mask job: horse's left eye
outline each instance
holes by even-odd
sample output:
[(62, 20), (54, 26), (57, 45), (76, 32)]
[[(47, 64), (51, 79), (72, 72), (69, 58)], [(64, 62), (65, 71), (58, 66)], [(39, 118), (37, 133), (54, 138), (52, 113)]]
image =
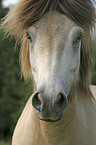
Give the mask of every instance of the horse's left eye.
[(77, 41), (81, 40), (83, 36), (81, 35), (80, 34), (77, 38)]
[(32, 42), (32, 39), (28, 32), (26, 32), (26, 36), (29, 40), (30, 41)]
[(79, 35), (76, 39), (76, 40), (73, 41), (73, 44), (78, 44), (76, 43), (80, 42), (81, 38), (82, 40), (83, 35)]

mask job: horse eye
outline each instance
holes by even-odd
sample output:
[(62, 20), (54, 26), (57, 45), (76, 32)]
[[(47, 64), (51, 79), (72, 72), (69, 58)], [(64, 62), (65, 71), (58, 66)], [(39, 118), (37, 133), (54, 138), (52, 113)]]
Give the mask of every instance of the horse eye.
[(29, 40), (30, 41), (32, 42), (32, 39), (28, 32), (26, 32), (26, 36), (24, 37), (27, 37)]
[(73, 44), (77, 43), (82, 39), (83, 35), (79, 35), (76, 39), (77, 40), (73, 41)]
[(82, 40), (80, 39), (84, 36), (80, 35), (77, 37), (77, 41)]

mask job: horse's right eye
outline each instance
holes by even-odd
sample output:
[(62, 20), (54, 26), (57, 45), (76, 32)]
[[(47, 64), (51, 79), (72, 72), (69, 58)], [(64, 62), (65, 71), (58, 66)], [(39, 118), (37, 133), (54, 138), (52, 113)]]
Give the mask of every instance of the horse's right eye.
[(28, 32), (26, 32), (26, 36), (24, 37), (27, 37), (29, 40), (30, 41), (32, 42), (32, 39)]

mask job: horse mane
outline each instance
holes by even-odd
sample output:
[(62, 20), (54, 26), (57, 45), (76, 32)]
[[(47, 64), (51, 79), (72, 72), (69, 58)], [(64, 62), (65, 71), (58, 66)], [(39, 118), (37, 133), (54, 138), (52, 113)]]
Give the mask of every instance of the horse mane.
[(17, 37), (17, 38), (21, 38), (21, 43), (22, 41), (20, 55), (22, 73), (23, 73), (25, 79), (27, 79), (31, 77), (31, 69), (29, 59), (29, 46), (27, 38), (25, 37), (25, 33), (28, 27), (29, 27), (36, 23), (43, 15), (49, 11), (55, 10), (65, 15), (77, 24), (83, 28), (85, 32), (84, 37), (82, 40), (81, 53), (80, 75), (80, 80), (79, 84), (80, 88), (87, 88), (90, 83), (90, 67), (92, 60), (92, 41), (91, 37), (90, 32), (95, 25), (95, 19), (96, 15), (95, 12), (94, 7), (92, 4), (91, 0), (21, 0), (7, 15), (4, 19), (2, 26), (6, 33), (10, 34), (8, 35), (13, 35)]

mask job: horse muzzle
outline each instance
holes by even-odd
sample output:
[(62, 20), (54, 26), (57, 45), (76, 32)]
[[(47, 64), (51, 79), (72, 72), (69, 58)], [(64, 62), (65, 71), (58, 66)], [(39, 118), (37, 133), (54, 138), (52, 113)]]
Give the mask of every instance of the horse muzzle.
[(47, 96), (44, 92), (36, 91), (33, 96), (32, 99), (32, 105), (35, 109), (37, 113), (40, 120), (50, 122), (54, 122), (58, 121), (62, 118), (64, 113), (66, 109), (68, 104), (68, 100), (66, 95), (62, 92), (60, 92), (56, 95), (51, 97)]

